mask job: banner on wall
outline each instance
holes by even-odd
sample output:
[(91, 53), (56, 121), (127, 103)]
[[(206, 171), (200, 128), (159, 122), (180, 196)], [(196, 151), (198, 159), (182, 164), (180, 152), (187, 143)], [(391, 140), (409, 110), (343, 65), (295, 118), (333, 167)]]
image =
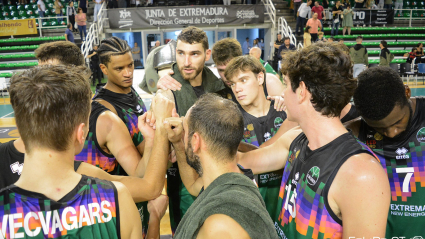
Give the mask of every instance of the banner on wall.
[[(380, 26), (384, 25), (393, 24), (394, 22), (394, 10), (378, 9), (376, 10), (367, 9), (363, 10), (353, 10), (353, 24), (354, 26), (359, 25), (363, 26), (364, 25)], [(325, 19), (324, 24), (331, 25), (332, 25), (332, 20), (326, 20)], [(342, 23), (341, 22), (340, 27), (341, 28), (342, 27)]]
[(228, 25), (253, 24), (264, 23), (264, 5), (260, 4), (258, 5), (247, 5), (195, 6), (173, 7), (130, 8), (128, 9), (112, 9), (108, 10), (109, 24), (111, 29), (147, 28), (168, 27), (182, 27), (190, 25), (197, 26), (219, 25), (224, 24)]
[(22, 35), (37, 34), (37, 28), (35, 19), (21, 19), (19, 20), (1, 20), (0, 23), (0, 36), (13, 36)]

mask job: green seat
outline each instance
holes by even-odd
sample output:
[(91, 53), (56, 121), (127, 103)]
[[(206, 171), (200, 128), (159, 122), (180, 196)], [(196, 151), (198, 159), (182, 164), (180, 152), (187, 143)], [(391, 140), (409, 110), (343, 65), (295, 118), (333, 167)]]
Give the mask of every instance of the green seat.
[(8, 59), (12, 58), (12, 55), (3, 55), (3, 59)]
[(7, 65), (6, 63), (0, 63), (0, 68), (4, 68), (8, 66)]
[(16, 6), (12, 6), (14, 5), (10, 6), (9, 5), (9, 10), (12, 11), (16, 11), (17, 10)]

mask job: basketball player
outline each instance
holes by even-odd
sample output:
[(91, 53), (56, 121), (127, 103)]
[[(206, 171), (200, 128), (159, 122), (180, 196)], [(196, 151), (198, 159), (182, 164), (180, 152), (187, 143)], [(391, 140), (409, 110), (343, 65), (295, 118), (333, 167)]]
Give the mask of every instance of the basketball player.
[[(235, 157), (243, 132), (243, 117), (236, 104), (217, 95), (205, 93), (187, 113), (185, 118), (172, 124), (175, 128), (167, 127), (169, 139), (175, 147), (177, 154), (183, 155), (185, 160), (188, 155), (187, 162), (178, 162), (180, 167), (184, 167), (182, 177), (198, 176), (203, 183), (198, 197), (188, 210), (178, 227), (174, 239), (185, 238), (277, 238), (273, 224), (265, 208), (264, 203), (255, 184), (247, 177), (241, 174)], [(184, 144), (181, 136), (184, 127)], [(192, 169), (186, 170), (189, 166)]]
[(67, 41), (55, 41), (57, 42), (52, 42), (41, 44), (34, 52), (39, 64), (39, 65), (46, 64), (54, 64), (54, 65), (58, 64), (69, 65), (82, 66), (85, 64), (84, 57), (82, 53), (80, 48), (74, 43)]
[(74, 155), (81, 151), (88, 131), (87, 126), (90, 110), (91, 91), (87, 79), (71, 67), (56, 65), (47, 65), (34, 68), (12, 77), (10, 89), (11, 103), (14, 109), (17, 125), (26, 149), (25, 164), (21, 176), (16, 183), (0, 191), (1, 204), (0, 213), (2, 220), (2, 237), (7, 238), (31, 237), (38, 236), (54, 238), (74, 237), (85, 238), (99, 238), (107, 235), (111, 238), (140, 238), (142, 230), (139, 214), (128, 191), (121, 183), (105, 181), (76, 173), (74, 169)]
[(410, 89), (404, 85), (397, 72), (389, 68), (379, 67), (367, 69), (358, 76), (358, 87), (354, 95), (354, 102), (362, 118), (349, 123), (348, 127), (358, 139), (367, 144), (379, 158), (382, 166), (387, 174), (391, 188), (391, 203), (389, 210), (386, 232), (386, 238), (401, 237), (412, 238), (425, 234), (422, 226), (425, 222), (424, 217), (423, 200), (425, 180), (420, 176), (424, 170), (424, 158), (423, 154), (425, 142), (425, 113), (422, 109), (425, 105), (424, 97), (416, 97), (410, 98)]
[(276, 230), (280, 238), (295, 238), (330, 237), (335, 238), (384, 237), (390, 197), (390, 190), (388, 181), (378, 161), (367, 147), (359, 142), (345, 129), (339, 118), (341, 111), (348, 103), (357, 85), (357, 81), (352, 78), (352, 67), (350, 57), (335, 44), (317, 43), (298, 52), (288, 53), (284, 56), (282, 69), (288, 89), (284, 90), (288, 119), (299, 123), (300, 127), (289, 130), (272, 145), (239, 155), (239, 163), (246, 168), (251, 168), (254, 174), (265, 173), (284, 169), (279, 196), (276, 215), (274, 221)]

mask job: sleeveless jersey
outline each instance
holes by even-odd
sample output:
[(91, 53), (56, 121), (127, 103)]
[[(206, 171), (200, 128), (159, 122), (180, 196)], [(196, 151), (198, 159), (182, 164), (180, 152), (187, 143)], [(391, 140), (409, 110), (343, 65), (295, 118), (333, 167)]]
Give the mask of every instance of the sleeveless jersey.
[(345, 133), (326, 145), (316, 150), (312, 151), (308, 148), (308, 140), (304, 133), (300, 133), (291, 144), (286, 164), (283, 173), (278, 205), (279, 214), (274, 218), (275, 226), (278, 234), (281, 239), (304, 239), (311, 238), (315, 239), (330, 238), (342, 238), (342, 221), (334, 214), (329, 205), (328, 200), (328, 193), (334, 178), (342, 164), (349, 158), (354, 155), (364, 153), (372, 154), (369, 148), (358, 141), (349, 133)]
[(416, 109), (410, 121), (410, 127), (397, 138), (388, 138), (378, 133), (362, 120), (358, 138), (369, 145), (369, 146), (380, 159), (382, 165), (388, 176), (390, 184), (392, 198), (388, 217), (386, 234), (386, 238), (399, 237), (412, 238), (418, 236), (425, 236), (425, 231), (424, 227), (425, 223), (425, 167), (424, 163), (425, 155), (425, 109), (425, 98), (416, 98)]
[(91, 111), (89, 121), (89, 132), (85, 141), (83, 149), (79, 154), (75, 156), (75, 160), (85, 162), (93, 165), (98, 167), (111, 174), (115, 175), (124, 174), (125, 172), (118, 167), (118, 163), (114, 156), (105, 152), (99, 145), (97, 140), (96, 133), (96, 128), (97, 122), (99, 115), (106, 111), (111, 111), (101, 104), (95, 101), (92, 101), (91, 106)]
[[(117, 113), (118, 117), (125, 123), (135, 146), (138, 146), (144, 139), (141, 133), (138, 128), (138, 117), (147, 111), (143, 101), (134, 89), (135, 88), (131, 87), (131, 92), (127, 94), (122, 94), (113, 92), (102, 87), (98, 90), (93, 98), (94, 101), (98, 99), (102, 99), (106, 101), (112, 105)], [(143, 237), (145, 237), (147, 233), (147, 226), (149, 219), (149, 214), (147, 210), (147, 201), (142, 203), (136, 203), (142, 220), (143, 228)], [(115, 173), (122, 175), (127, 176), (127, 173), (123, 170), (119, 164), (117, 164), (116, 171)]]
[(356, 107), (352, 104), (351, 103), (351, 107), (349, 111), (341, 120), (342, 123), (344, 123), (357, 118), (360, 116), (357, 110), (356, 111)]
[(82, 178), (76, 187), (64, 197), (58, 201), (52, 200), (41, 194), (25, 190), (14, 185), (5, 188), (0, 191), (0, 238), (100, 238), (113, 239), (120, 238), (120, 223), (117, 191), (112, 182), (107, 181), (82, 175)]
[(112, 105), (116, 109), (117, 114), (127, 127), (134, 142), (135, 146), (137, 146), (143, 141), (143, 137), (138, 128), (138, 117), (147, 111), (143, 101), (134, 89), (135, 88), (131, 87), (131, 92), (127, 94), (122, 94), (113, 92), (104, 88), (99, 89), (93, 98), (93, 100), (102, 99), (106, 101)]
[[(259, 146), (274, 136), (287, 116), (284, 111), (279, 112), (274, 109), (274, 101), (270, 105), (269, 110), (266, 116), (258, 117), (258, 118), (248, 113), (241, 107), (240, 107), (244, 120), (244, 135), (242, 141), (248, 143)], [(273, 219), (277, 210), (277, 203), (282, 175), (282, 171), (280, 170), (274, 172), (258, 175), (258, 184), (261, 195), (266, 205), (266, 209)]]

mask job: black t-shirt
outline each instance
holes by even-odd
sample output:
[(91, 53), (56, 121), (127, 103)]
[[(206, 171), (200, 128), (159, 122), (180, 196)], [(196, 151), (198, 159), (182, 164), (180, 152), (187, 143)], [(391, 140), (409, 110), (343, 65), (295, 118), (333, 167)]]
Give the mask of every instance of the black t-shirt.
[[(284, 40), (282, 38), (279, 42), (278, 38), (275, 42), (276, 45), (280, 45), (284, 44)], [(275, 55), (278, 53), (278, 49), (275, 48)]]
[(322, 4), (324, 9), (327, 9), (329, 7), (328, 4), (327, 0), (323, 0)]
[[(19, 178), (21, 174), (23, 168), (24, 162), (24, 153), (19, 152), (14, 145), (14, 140), (0, 145), (0, 189), (15, 183)], [(75, 161), (73, 166), (76, 172), (79, 166), (80, 166), (81, 162)]]
[(199, 86), (193, 87), (193, 89), (195, 93), (195, 94), (197, 97), (198, 98), (206, 92), (204, 90), (202, 86), (203, 85)]
[[(338, 9), (335, 5), (332, 9), (332, 12), (337, 11), (343, 11), (343, 10), (342, 6), (339, 6)], [(333, 19), (337, 19), (338, 16), (339, 18), (340, 22), (341, 20), (341, 16), (340, 18), (341, 14), (333, 14)]]
[[(92, 63), (99, 63), (99, 58), (98, 54), (93, 55), (91, 58), (90, 57)], [(93, 53), (97, 51), (94, 50), (90, 50), (92, 51), (89, 51), (89, 55), (93, 54)]]

